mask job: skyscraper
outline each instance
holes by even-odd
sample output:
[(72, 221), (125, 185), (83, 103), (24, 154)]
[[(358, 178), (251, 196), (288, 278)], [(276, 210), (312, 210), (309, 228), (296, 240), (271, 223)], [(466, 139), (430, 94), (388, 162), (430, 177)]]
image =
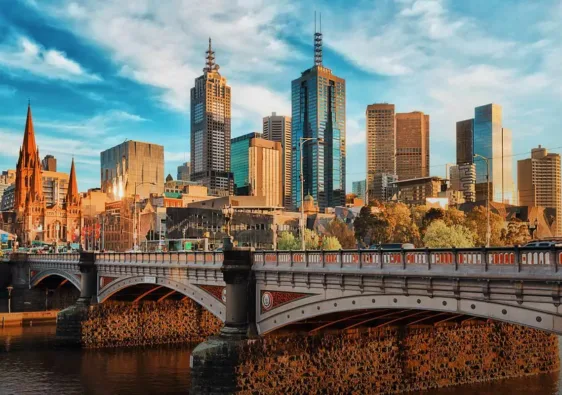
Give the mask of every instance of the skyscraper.
[(537, 206), (556, 209), (556, 227), (555, 236), (562, 236), (562, 216), (561, 163), (560, 154), (550, 153), (539, 145), (539, 148), (533, 148), (531, 152), (531, 158), (518, 161), (517, 166), (519, 205), (526, 206)]
[[(512, 173), (512, 138), (511, 131), (502, 126), (502, 109), (500, 105), (494, 104), (489, 104), (475, 108), (474, 129), (474, 154), (487, 158), (489, 165), (489, 199), (501, 203), (513, 203), (514, 197), (514, 185)], [(477, 200), (486, 199), (487, 190), (486, 181), (487, 174), (486, 161), (476, 156), (475, 161), (476, 168), (476, 192)]]
[(399, 180), (404, 180), (429, 176), (429, 137), (430, 133), (429, 124), (429, 116), (422, 112), (416, 111), (409, 113), (400, 113), (396, 114), (396, 173)]
[(203, 70), (204, 74), (195, 80), (195, 87), (191, 89), (191, 180), (200, 182), (208, 188), (209, 194), (222, 196), (232, 194), (233, 190), (232, 174), (230, 170), (231, 111), (231, 89), (227, 84), (227, 79), (219, 74), (219, 65), (215, 63), (215, 55), (209, 38), (209, 46), (206, 52), (206, 65)]
[(280, 142), (271, 141), (260, 138), (254, 138), (250, 140), (249, 155), (249, 177), (250, 191), (249, 195), (254, 196), (261, 196), (265, 197), (266, 205), (276, 207), (281, 207), (283, 203), (282, 164), (283, 150)]
[(250, 192), (249, 187), (250, 183), (249, 174), (249, 153), (250, 141), (254, 138), (261, 138), (262, 136), (260, 133), (254, 132), (231, 139), (231, 162), (230, 167), (233, 175), (234, 189), (234, 193), (237, 195), (249, 195)]
[[(302, 72), (301, 77), (292, 81), (292, 164), (292, 207), (297, 208), (301, 206), (302, 196), (309, 194), (317, 201), (321, 210), (327, 207), (341, 206), (345, 204), (345, 167), (346, 158), (345, 147), (345, 121), (346, 91), (345, 80), (334, 75), (331, 70), (322, 64), (322, 33), (317, 31), (314, 35), (314, 66)], [(304, 188), (301, 191), (300, 168), (300, 154), (302, 154)], [(314, 139), (304, 143), (303, 139)]]
[(291, 132), (291, 117), (279, 115), (278, 116), (274, 111), (271, 116), (267, 116), (263, 118), (263, 137), (268, 140), (273, 141), (280, 142), (282, 146), (283, 152), (282, 180), (283, 184), (283, 204), (286, 208), (290, 208), (292, 205), (291, 193), (292, 185), (292, 155)]
[(42, 161), (42, 164), (43, 170), (54, 172), (56, 172), (57, 165), (57, 161), (55, 157), (52, 155), (46, 155)]
[(190, 181), (191, 171), (191, 167), (190, 162), (186, 162), (181, 165), (177, 167), (177, 180), (180, 181)]
[(352, 193), (356, 195), (359, 198), (364, 200), (365, 199), (366, 187), (366, 180), (362, 180), (358, 181), (353, 181), (352, 184)]
[(473, 138), (474, 119), (467, 119), (469, 120), (460, 121), (456, 123), (456, 161), (457, 165), (470, 164), (474, 163), (473, 152), (474, 143)]
[(396, 149), (395, 118), (395, 108), (394, 104), (382, 103), (367, 105), (366, 114), (366, 122), (367, 140), (366, 144), (367, 156), (367, 183), (368, 199), (374, 198), (375, 189), (380, 189), (374, 187), (375, 174), (385, 174), (392, 179), (396, 173), (396, 159), (395, 155)]

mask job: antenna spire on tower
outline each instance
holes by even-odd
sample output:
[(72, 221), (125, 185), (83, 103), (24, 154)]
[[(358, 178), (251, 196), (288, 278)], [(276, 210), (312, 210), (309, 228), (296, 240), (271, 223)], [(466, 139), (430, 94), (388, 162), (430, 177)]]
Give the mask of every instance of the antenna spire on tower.
[(210, 36), (209, 38), (209, 44), (208, 49), (206, 52), (206, 66), (203, 70), (204, 72), (208, 72), (215, 71), (219, 69), (219, 67), (215, 62), (215, 53), (212, 48), (212, 42)]
[(314, 45), (314, 64), (317, 66), (322, 66), (322, 59), (323, 55), (322, 50), (322, 44), (321, 21), (321, 13), (319, 13), (319, 31), (317, 31), (316, 26), (316, 11), (315, 14), (315, 22)]

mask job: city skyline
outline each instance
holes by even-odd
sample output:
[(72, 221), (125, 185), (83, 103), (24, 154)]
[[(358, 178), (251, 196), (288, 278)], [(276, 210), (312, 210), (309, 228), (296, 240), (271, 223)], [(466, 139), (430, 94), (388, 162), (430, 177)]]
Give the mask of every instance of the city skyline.
[[(243, 27), (241, 32), (226, 29), (248, 13), (226, 7), (224, 12), (232, 11), (224, 22), (217, 14), (205, 16), (217, 33), (194, 27), (175, 37), (176, 23), (163, 24), (172, 6), (157, 9), (147, 5), (134, 10), (110, 4), (84, 18), (92, 2), (85, 2), (78, 7), (62, 1), (48, 6), (29, 1), (16, 3), (4, 14), (0, 24), (8, 33), (0, 43), (0, 95), (7, 104), (0, 110), (0, 138), (5, 142), (0, 149), (0, 165), (3, 169), (14, 168), (21, 131), (22, 108), (29, 97), (40, 123), (36, 125), (43, 154), (52, 154), (65, 163), (74, 154), (82, 189), (99, 186), (96, 169), (100, 152), (121, 142), (126, 138), (163, 144), (166, 150), (165, 173), (175, 174), (175, 167), (189, 159), (189, 89), (201, 69), (201, 57), (210, 34), (219, 53), (233, 89), (233, 137), (252, 131), (259, 131), (262, 118), (274, 111), (282, 115), (290, 115), (290, 80), (308, 66), (312, 52), (313, 8), (321, 9), (324, 22), (325, 60), (347, 83), (347, 190), (351, 191), (351, 182), (365, 177), (364, 132), (364, 108), (369, 103), (386, 101), (395, 103), (398, 111), (422, 111), (431, 116), (431, 175), (444, 175), (445, 163), (454, 163), (455, 122), (471, 117), (474, 107), (492, 102), (501, 104), (504, 109), (504, 123), (512, 129), (514, 161), (526, 155), (537, 139), (553, 153), (559, 150), (553, 133), (560, 90), (554, 72), (557, 34), (551, 25), (562, 12), (561, 2), (545, 2), (538, 8), (520, 1), (510, 5), (510, 13), (502, 18), (501, 27), (527, 21), (531, 31), (527, 36), (502, 33), (500, 26), (490, 27), (486, 19), (502, 9), (498, 4), (486, 7), (491, 15), (484, 16), (475, 8), (444, 1), (427, 2), (419, 1), (386, 2), (375, 10), (367, 10), (371, 20), (385, 16), (389, 23), (379, 28), (366, 28), (369, 18), (346, 33), (334, 23), (342, 5), (317, 3), (308, 7), (292, 5), (285, 10), (259, 5), (256, 27)], [(101, 15), (111, 18), (122, 17), (130, 23), (143, 23), (152, 28), (152, 37), (139, 37), (116, 30), (117, 26), (103, 30)], [(451, 61), (446, 49), (463, 38), (468, 44), (467, 54)], [(348, 27), (363, 10), (357, 5), (339, 22)], [(189, 3), (174, 2), (180, 22), (190, 13)], [(155, 45), (164, 42), (178, 54), (177, 59)], [(233, 41), (241, 38), (254, 39), (245, 49)], [(518, 61), (530, 54), (536, 61), (534, 67)], [(383, 36), (395, 40), (396, 48), (385, 47)], [(294, 29), (286, 33), (289, 17), (294, 17)], [(158, 51), (159, 58), (145, 55), (147, 50)], [(415, 55), (421, 60), (416, 67), (409, 62)], [(130, 48), (115, 40), (118, 32)], [(438, 59), (450, 59), (442, 65), (433, 67)], [(257, 33), (262, 26), (270, 26), (264, 33)], [(143, 18), (133, 17), (143, 10)]]

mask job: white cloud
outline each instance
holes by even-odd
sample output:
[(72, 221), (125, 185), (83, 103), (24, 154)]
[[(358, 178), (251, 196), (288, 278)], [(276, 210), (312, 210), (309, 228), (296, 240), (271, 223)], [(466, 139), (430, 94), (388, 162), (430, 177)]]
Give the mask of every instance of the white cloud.
[(102, 81), (100, 77), (94, 74), (89, 73), (76, 62), (68, 58), (65, 53), (54, 49), (47, 49), (34, 42), (30, 39), (24, 36), (20, 36), (16, 38), (12, 37), (0, 44), (0, 65), (4, 67), (13, 73), (19, 74), (23, 71), (42, 77), (52, 79), (57, 79), (81, 83)]

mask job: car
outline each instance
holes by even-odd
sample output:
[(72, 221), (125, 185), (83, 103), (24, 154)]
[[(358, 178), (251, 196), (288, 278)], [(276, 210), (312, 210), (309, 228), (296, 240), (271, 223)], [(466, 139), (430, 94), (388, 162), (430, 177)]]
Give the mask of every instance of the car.
[(387, 244), (383, 244), (377, 245), (378, 244), (372, 245), (368, 248), (370, 249), (374, 249), (379, 250), (377, 249), (388, 250), (409, 249), (413, 249), (415, 248), (414, 244), (410, 243), (385, 243)]
[(558, 247), (562, 246), (561, 242), (545, 240), (543, 241), (533, 241), (526, 244), (522, 247)]

